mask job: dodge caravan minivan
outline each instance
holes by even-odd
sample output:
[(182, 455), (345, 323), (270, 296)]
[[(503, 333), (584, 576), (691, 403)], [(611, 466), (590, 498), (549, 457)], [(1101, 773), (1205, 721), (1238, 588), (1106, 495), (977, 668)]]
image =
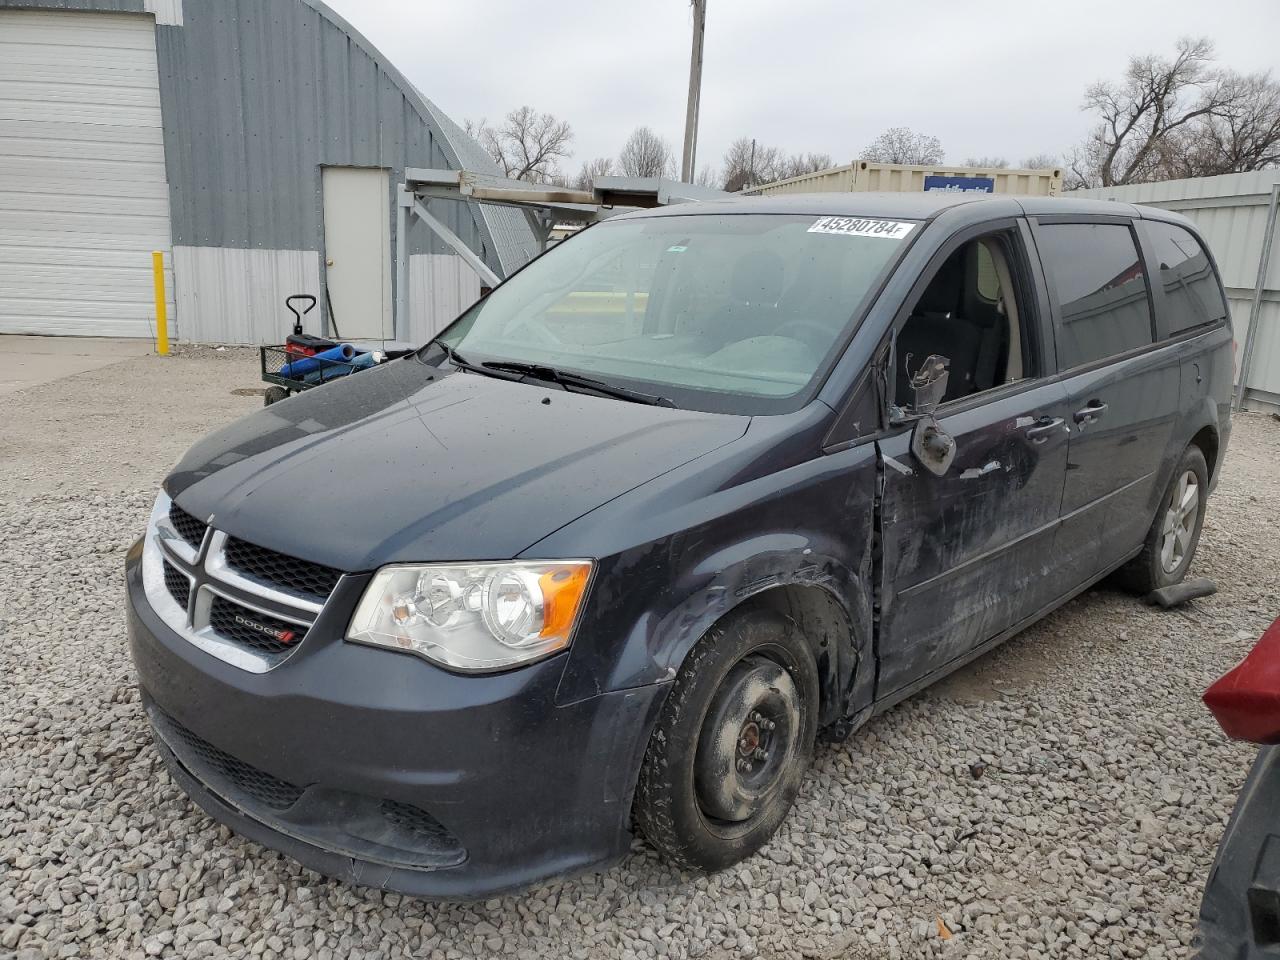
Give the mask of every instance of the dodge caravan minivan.
[(165, 480), (146, 532), (127, 558), (130, 637), (145, 708), (172, 776), (210, 816), (330, 877), (436, 898), (478, 897), (611, 860), (627, 852), (634, 828), (677, 865), (715, 871), (754, 853), (788, 815), (821, 730), (837, 738), (1000, 643), (1111, 573), (1139, 592), (1179, 582), (1191, 563), (1228, 439), (1233, 356), (1226, 300), (1212, 256), (1189, 222), (1176, 214), (1111, 202), (937, 194), (829, 194), (680, 205), (619, 216), (578, 233), (512, 276), (416, 353), (268, 407), (200, 440)]

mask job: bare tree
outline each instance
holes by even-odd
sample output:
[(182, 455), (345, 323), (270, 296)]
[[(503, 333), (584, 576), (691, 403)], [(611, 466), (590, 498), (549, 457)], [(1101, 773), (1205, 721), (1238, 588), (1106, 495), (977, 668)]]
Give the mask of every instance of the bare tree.
[(783, 162), (782, 179), (801, 176), (807, 174), (831, 168), (834, 164), (831, 154), (810, 152), (803, 154), (795, 154)]
[(782, 159), (779, 151), (775, 148), (761, 145), (753, 138), (744, 136), (732, 141), (724, 156), (722, 188), (728, 191), (736, 192), (746, 187), (775, 180)]
[(779, 148), (762, 144), (750, 137), (741, 137), (732, 142), (725, 155), (723, 165), (722, 185), (725, 190), (736, 191), (748, 186), (786, 179), (829, 168), (834, 165), (830, 154), (813, 152), (795, 154), (788, 156)]
[(1061, 167), (1061, 160), (1055, 155), (1046, 152), (1029, 156), (1022, 160), (1020, 166), (1023, 169), (1056, 169)]
[(750, 137), (740, 137), (731, 144), (724, 158), (724, 190), (739, 190), (748, 185), (757, 185), (791, 177), (830, 165), (830, 156), (825, 154), (799, 154), (789, 157), (779, 148), (762, 144)]
[(875, 139), (861, 154), (861, 159), (887, 163), (910, 164), (939, 164), (945, 161), (945, 152), (940, 140), (936, 137), (917, 133), (906, 127), (895, 127), (887, 130)]
[(709, 164), (704, 164), (698, 173), (695, 179), (695, 184), (699, 186), (708, 187), (716, 187), (720, 181), (719, 175), (715, 168)]
[(648, 126), (640, 126), (634, 130), (624, 145), (618, 161), (623, 175), (634, 177), (648, 177), (675, 176), (675, 156), (669, 144)]
[(509, 111), (500, 127), (491, 127), (484, 118), (477, 122), (467, 120), (464, 126), (467, 133), (476, 139), (502, 169), (507, 177), (538, 183), (547, 183), (559, 176), (558, 162), (569, 157), (573, 132), (567, 121), (560, 120), (549, 113), (539, 113), (529, 105)]
[(1086, 185), (1112, 186), (1162, 178), (1160, 168), (1174, 139), (1199, 122), (1219, 115), (1233, 103), (1232, 85), (1224, 82), (1224, 75), (1212, 68), (1213, 45), (1207, 38), (1184, 38), (1178, 41), (1173, 59), (1152, 55), (1131, 57), (1122, 82), (1100, 81), (1087, 88), (1084, 107), (1101, 118), (1087, 139), (1072, 154), (1068, 162), (1074, 179)]
[(1280, 165), (1280, 85), (1267, 74), (1240, 75), (1228, 73), (1222, 79), (1224, 103), (1219, 110), (1171, 137), (1161, 147), (1161, 172), (1170, 178), (1204, 176), (1252, 171)]
[(614, 161), (608, 157), (599, 157), (592, 160), (584, 162), (573, 184), (576, 189), (587, 191), (593, 190), (593, 185), (596, 178), (614, 175)]
[(961, 161), (960, 166), (970, 168), (993, 169), (1005, 169), (1009, 167), (1009, 161), (1003, 157), (991, 156), (972, 157), (972, 156)]

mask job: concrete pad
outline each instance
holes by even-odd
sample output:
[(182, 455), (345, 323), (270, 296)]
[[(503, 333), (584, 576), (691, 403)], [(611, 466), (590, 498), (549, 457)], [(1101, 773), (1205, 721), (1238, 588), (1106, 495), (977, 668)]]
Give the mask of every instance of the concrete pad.
[(31, 386), (50, 382), (152, 353), (155, 348), (149, 339), (123, 339), (0, 335), (0, 396)]

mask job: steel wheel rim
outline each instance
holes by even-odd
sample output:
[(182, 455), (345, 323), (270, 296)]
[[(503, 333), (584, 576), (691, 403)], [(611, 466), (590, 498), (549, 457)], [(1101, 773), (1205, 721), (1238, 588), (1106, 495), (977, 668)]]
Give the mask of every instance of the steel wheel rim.
[(1160, 559), (1164, 573), (1172, 574), (1182, 566), (1188, 556), (1198, 517), (1200, 494), (1198, 479), (1194, 471), (1187, 470), (1179, 478), (1173, 489), (1162, 523)]
[(798, 747), (802, 718), (799, 692), (789, 673), (773, 660), (758, 655), (746, 657), (733, 668), (720, 685), (704, 719), (694, 760), (694, 790), (702, 814), (711, 820), (738, 825), (755, 818), (786, 781)]

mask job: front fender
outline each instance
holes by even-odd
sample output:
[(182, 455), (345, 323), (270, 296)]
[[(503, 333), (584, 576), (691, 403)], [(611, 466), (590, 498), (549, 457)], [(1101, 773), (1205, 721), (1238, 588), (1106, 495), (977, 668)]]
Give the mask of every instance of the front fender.
[[(578, 631), (557, 696), (559, 703), (671, 679), (690, 650), (712, 625), (748, 600), (773, 603), (799, 621), (825, 671), (824, 715), (862, 706), (863, 680), (868, 698), (874, 677), (872, 650), (872, 625), (875, 465), (874, 448), (868, 446), (821, 457), (766, 478), (675, 508), (655, 498), (653, 510), (637, 518), (601, 520), (599, 529), (632, 528), (633, 523), (666, 533), (642, 544), (621, 549), (600, 559), (589, 605)], [(594, 536), (574, 545), (581, 550)]]
[[(686, 598), (661, 621), (646, 645), (648, 655), (655, 668), (672, 675), (696, 642), (713, 624), (746, 601), (766, 591), (785, 586), (814, 587), (830, 595), (849, 618), (848, 600), (860, 592), (858, 574), (829, 553), (814, 553), (814, 539), (795, 532), (773, 532), (711, 552), (684, 573), (674, 592)], [(625, 675), (613, 679), (626, 683)]]

